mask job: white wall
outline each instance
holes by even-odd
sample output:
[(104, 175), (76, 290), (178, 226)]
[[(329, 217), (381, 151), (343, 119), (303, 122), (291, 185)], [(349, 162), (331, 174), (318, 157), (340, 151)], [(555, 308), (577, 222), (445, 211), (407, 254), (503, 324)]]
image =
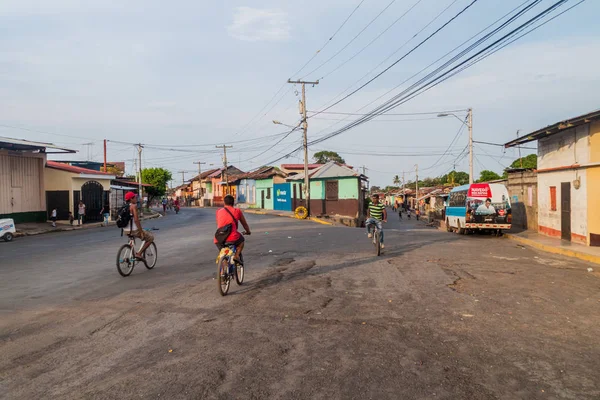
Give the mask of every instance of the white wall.
[[(553, 230), (555, 235), (561, 231), (561, 182), (571, 182), (571, 233), (587, 237), (587, 182), (585, 169), (572, 169), (544, 172), (545, 169), (550, 169), (571, 166), (575, 164), (585, 164), (589, 162), (590, 155), (589, 130), (589, 124), (543, 139), (539, 141), (538, 162), (538, 223), (540, 232), (548, 234)], [(556, 187), (556, 211), (551, 211), (551, 202), (550, 189), (551, 185)], [(573, 183), (578, 177), (580, 181), (580, 189), (575, 189)]]
[(552, 168), (568, 166), (575, 164), (585, 164), (589, 162), (590, 156), (590, 146), (589, 123), (575, 128), (570, 129), (558, 134), (540, 140), (538, 148), (538, 170)]

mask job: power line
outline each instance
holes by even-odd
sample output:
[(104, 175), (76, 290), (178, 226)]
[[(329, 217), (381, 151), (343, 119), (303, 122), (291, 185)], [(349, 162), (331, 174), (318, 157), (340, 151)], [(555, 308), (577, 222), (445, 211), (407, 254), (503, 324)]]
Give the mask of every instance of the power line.
[(338, 70), (351, 61), (359, 55), (366, 49), (369, 47), (397, 23), (402, 19), (419, 4), (424, 0), (418, 0), (408, 9), (399, 17), (395, 20), (384, 30), (360, 50), (349, 58), (327, 73), (320, 78), (320, 80), (324, 79)]
[[(445, 68), (448, 64), (448, 62), (409, 87), (374, 109), (366, 116), (314, 141), (311, 144), (319, 143), (344, 132), (370, 120), (376, 116), (384, 113), (404, 103), (421, 94), (449, 78), (447, 75), (468, 62), (496, 44), (510, 37), (527, 25), (531, 24), (549, 13), (568, 0), (561, 0), (505, 35), (493, 43), (457, 65), (449, 70), (427, 82), (426, 81)], [(488, 34), (483, 39), (487, 39), (492, 34)], [(518, 14), (519, 15), (525, 11), (521, 10)], [(540, 0), (533, 3), (537, 4)], [(516, 18), (512, 16), (511, 20)], [(471, 44), (470, 48), (475, 46)], [(478, 42), (482, 42), (481, 38)]]
[(352, 43), (371, 25), (397, 0), (393, 0), (382, 10), (360, 31), (345, 45), (332, 56), (311, 71), (304, 75), (302, 79), (303, 79), (312, 74), (318, 70), (329, 62), (338, 55), (344, 50)]
[(341, 99), (327, 107), (322, 111), (325, 111), (331, 108), (345, 100), (365, 87), (381, 76), (424, 44), (465, 12), (479, 0), (471, 0), (473, 1), (455, 15), (423, 40), (409, 51), (390, 65), (383, 70), (368, 81)]
[[(386, 113), (387, 116), (404, 116), (425, 115), (436, 115), (444, 113), (449, 113), (462, 112), (469, 111), (466, 109), (458, 109), (456, 110), (450, 110), (436, 111), (424, 112), (402, 113)], [(349, 115), (364, 116), (370, 114), (360, 113), (341, 112), (319, 111), (306, 111), (309, 113), (321, 114), (342, 115)]]

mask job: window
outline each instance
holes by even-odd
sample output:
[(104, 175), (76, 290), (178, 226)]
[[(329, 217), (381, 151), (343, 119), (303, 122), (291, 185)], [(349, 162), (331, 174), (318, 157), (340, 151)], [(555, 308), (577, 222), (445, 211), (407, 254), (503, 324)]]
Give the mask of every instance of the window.
[(266, 200), (267, 199), (271, 199), (271, 188), (267, 188)]
[(465, 190), (465, 191), (450, 192), (449, 205), (451, 207), (465, 207), (466, 203), (467, 191)]
[(326, 181), (326, 200), (338, 200), (338, 181), (336, 180), (334, 181)]
[(298, 188), (299, 198), (301, 200), (303, 200), (303, 186), (300, 182), (300, 184), (298, 184)]
[(555, 186), (551, 186), (550, 189), (550, 205), (551, 211), (557, 211), (556, 189), (556, 187)]

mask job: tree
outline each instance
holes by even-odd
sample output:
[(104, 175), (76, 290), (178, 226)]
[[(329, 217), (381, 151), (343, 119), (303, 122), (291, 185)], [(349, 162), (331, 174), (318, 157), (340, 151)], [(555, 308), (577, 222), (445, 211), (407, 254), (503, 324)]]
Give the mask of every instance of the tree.
[(469, 177), (468, 173), (460, 171), (454, 171), (454, 170), (447, 174), (443, 175), (440, 179), (442, 184), (459, 185), (467, 184), (469, 181)]
[(514, 161), (510, 166), (510, 168), (515, 168), (536, 169), (537, 167), (537, 155), (535, 154), (530, 154), (530, 155), (520, 158)]
[(489, 181), (501, 179), (501, 176), (494, 172), (489, 170), (482, 170), (480, 174), (480, 178), (477, 182), (489, 182)]
[(397, 175), (393, 177), (393, 184), (397, 186), (400, 184), (400, 179), (398, 175)]
[(124, 175), (124, 171), (113, 165), (109, 166), (107, 166), (107, 172), (116, 175), (117, 177), (121, 177)]
[(378, 186), (371, 186), (370, 191), (372, 193), (376, 193), (381, 192), (381, 188)]
[(145, 192), (148, 197), (148, 203), (151, 203), (153, 199), (157, 197), (161, 197), (165, 195), (168, 182), (173, 178), (171, 172), (163, 168), (146, 168), (142, 170), (142, 183), (153, 185), (150, 187), (146, 187)]
[(341, 164), (345, 164), (345, 160), (336, 152), (332, 151), (318, 151), (320, 152), (316, 152), (313, 156), (314, 161), (319, 164), (324, 164), (330, 161), (333, 161)]

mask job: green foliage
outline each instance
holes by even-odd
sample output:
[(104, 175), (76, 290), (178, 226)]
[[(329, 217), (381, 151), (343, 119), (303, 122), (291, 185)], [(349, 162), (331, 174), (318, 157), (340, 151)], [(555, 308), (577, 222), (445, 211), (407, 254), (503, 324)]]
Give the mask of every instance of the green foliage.
[(463, 185), (469, 183), (469, 177), (468, 173), (460, 171), (452, 171), (447, 174), (440, 177), (441, 184), (458, 185)]
[(494, 172), (489, 170), (482, 170), (480, 174), (480, 178), (477, 182), (487, 182), (489, 181), (501, 179), (501, 176)]
[(530, 154), (530, 155), (520, 158), (514, 161), (510, 166), (510, 168), (517, 168), (536, 169), (537, 167), (537, 155), (535, 154)]
[(393, 184), (397, 186), (399, 185), (401, 181), (400, 180), (399, 176), (397, 175), (395, 176), (394, 176), (393, 180)]
[(341, 164), (345, 164), (345, 160), (336, 152), (332, 151), (318, 151), (320, 152), (316, 152), (313, 156), (314, 161), (319, 164), (324, 164), (330, 161), (333, 161)]
[(381, 192), (381, 188), (378, 186), (371, 186), (370, 189), (370, 193), (377, 193)]
[(171, 172), (163, 168), (147, 168), (142, 170), (142, 181), (143, 183), (152, 185), (152, 187), (148, 187), (144, 189), (148, 197), (148, 203), (150, 203), (153, 199), (157, 197), (161, 197), (165, 195), (168, 182), (172, 179)]

